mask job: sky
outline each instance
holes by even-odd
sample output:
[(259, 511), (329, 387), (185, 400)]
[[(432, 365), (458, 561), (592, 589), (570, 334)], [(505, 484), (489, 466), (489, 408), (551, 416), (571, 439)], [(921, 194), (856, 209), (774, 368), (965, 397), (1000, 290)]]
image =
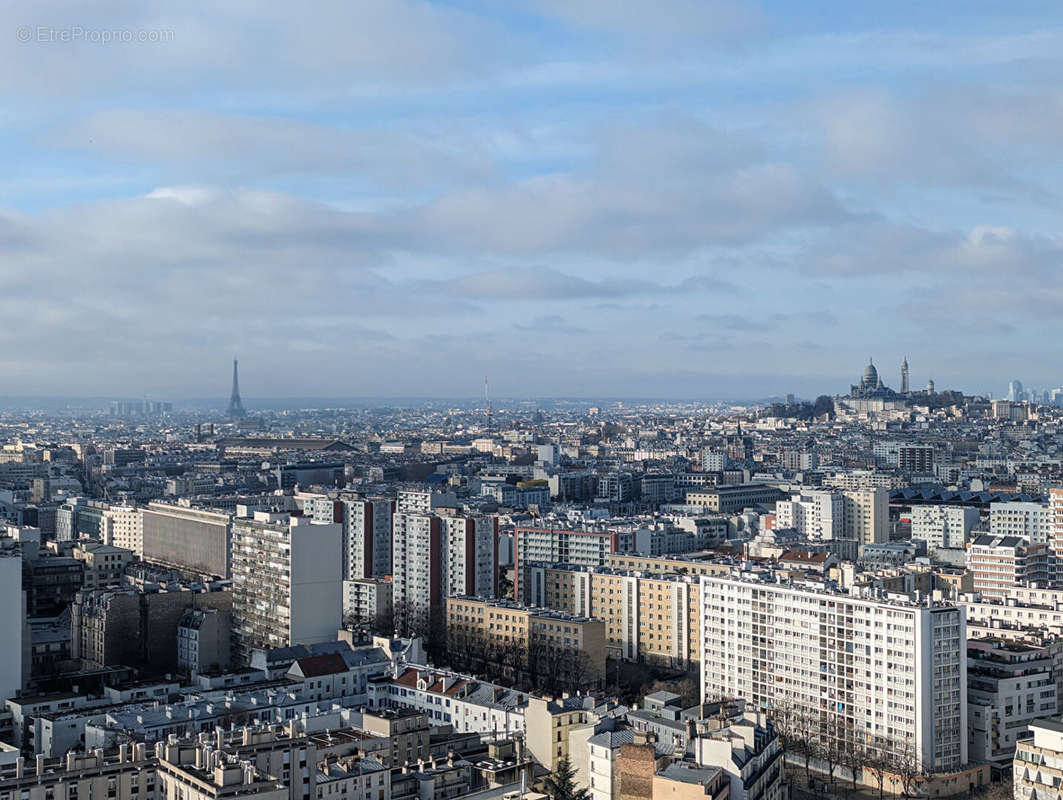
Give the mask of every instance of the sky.
[(1063, 241), (1060, 223), (1063, 156), (1063, 5), (1056, 1), (859, 3), (822, 0), (528, 0), (448, 2), (329, 0), (301, 5), (240, 1), (34, 3), (0, 1), (0, 247), (0, 395), (228, 397), (232, 355), (239, 354), (244, 397), (475, 396), (489, 375), (493, 394), (506, 397), (595, 396), (714, 398), (845, 392), (872, 356), (887, 385), (898, 387), (900, 361), (907, 355), (913, 384), (1003, 394), (1012, 377), (1038, 389), (1063, 385)]

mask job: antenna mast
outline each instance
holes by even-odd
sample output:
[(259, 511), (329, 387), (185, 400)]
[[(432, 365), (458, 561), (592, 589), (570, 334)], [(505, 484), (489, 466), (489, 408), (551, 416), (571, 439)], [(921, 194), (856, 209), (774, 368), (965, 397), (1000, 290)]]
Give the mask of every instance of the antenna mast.
[(484, 394), (486, 409), (486, 417), (487, 427), (490, 428), (492, 421), (492, 408), (489, 393), (488, 377), (484, 376)]

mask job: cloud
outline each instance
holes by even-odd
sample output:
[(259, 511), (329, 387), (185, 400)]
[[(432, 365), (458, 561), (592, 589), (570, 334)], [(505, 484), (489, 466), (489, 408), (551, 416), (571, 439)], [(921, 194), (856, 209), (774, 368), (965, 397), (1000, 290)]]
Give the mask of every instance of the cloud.
[(513, 327), (517, 330), (538, 335), (558, 335), (571, 336), (576, 335), (581, 336), (590, 333), (589, 329), (572, 324), (559, 315), (551, 314), (536, 317), (528, 322), (515, 322)]
[(750, 34), (763, 26), (764, 18), (756, 4), (738, 2), (734, 0), (659, 0), (653, 4), (633, 0), (528, 0), (527, 5), (541, 13), (581, 29), (619, 35), (638, 43), (675, 46), (681, 43), (729, 38), (739, 34)]
[(804, 257), (803, 268), (815, 275), (846, 276), (856, 278), (879, 274), (913, 274), (952, 281), (983, 277), (993, 278), (1027, 276), (1053, 281), (1063, 260), (1063, 238), (1021, 233), (1007, 226), (977, 225), (966, 231), (937, 231), (878, 218), (864, 220), (835, 228), (828, 237), (809, 247)]
[(1044, 202), (1051, 190), (1026, 174), (1026, 165), (1059, 156), (1059, 143), (1063, 134), (1063, 92), (1055, 86), (960, 85), (938, 85), (922, 93), (907, 96), (886, 88), (851, 90), (811, 103), (808, 119), (823, 133), (823, 146), (828, 164), (846, 177), (890, 183), (906, 182), (923, 185), (979, 186)]
[(184, 111), (125, 109), (98, 112), (77, 121), (57, 139), (60, 146), (122, 163), (133, 161), (179, 171), (183, 176), (199, 172), (209, 179), (258, 178), (287, 174), (342, 175), (355, 187), (366, 182), (392, 192), (414, 189), (444, 181), (483, 181), (491, 178), (495, 167), (486, 156), (455, 144), (450, 138), (382, 128), (345, 129), (283, 118)]
[[(325, 0), (295, 15), (284, 5), (264, 5), (242, 0), (221, 5), (194, 0), (155, 8), (122, 0), (89, 6), (66, 0), (43, 5), (15, 5), (4, 13), (12, 34), (0, 44), (0, 72), (4, 73), (6, 91), (42, 91), (51, 96), (109, 87), (148, 92), (191, 86), (258, 88), (264, 86), (312, 91), (378, 93), (382, 86), (436, 85), (476, 74), (488, 64), (505, 64), (522, 50), (518, 38), (497, 22), (450, 6), (418, 0)], [(99, 35), (104, 31), (136, 38), (100, 43)], [(18, 41), (13, 31), (21, 25), (31, 32), (29, 41)]]

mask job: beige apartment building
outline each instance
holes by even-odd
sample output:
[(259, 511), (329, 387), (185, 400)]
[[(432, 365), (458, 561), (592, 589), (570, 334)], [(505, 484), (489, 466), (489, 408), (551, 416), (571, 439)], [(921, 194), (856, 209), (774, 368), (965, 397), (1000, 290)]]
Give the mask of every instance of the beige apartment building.
[(581, 687), (591, 687), (599, 685), (605, 674), (605, 624), (600, 620), (552, 609), (527, 607), (511, 601), (471, 597), (451, 597), (446, 600), (446, 626), (448, 647), (455, 658), (478, 652), (485, 663), (515, 672), (514, 678), (525, 677), (536, 669), (536, 663), (549, 651), (573, 654), (570, 663), (558, 665), (552, 656), (549, 660), (559, 669), (563, 669), (569, 678)]
[[(697, 562), (682, 562), (707, 571), (691, 575), (671, 573), (647, 573), (616, 569), (558, 566), (529, 568), (529, 584), (532, 604), (601, 620), (605, 626), (605, 645), (608, 656), (630, 661), (641, 661), (670, 666), (688, 666), (700, 663), (700, 593), (699, 574), (714, 574), (714, 569), (724, 566)], [(617, 562), (655, 562), (658, 567), (664, 562), (678, 560), (614, 556)]]

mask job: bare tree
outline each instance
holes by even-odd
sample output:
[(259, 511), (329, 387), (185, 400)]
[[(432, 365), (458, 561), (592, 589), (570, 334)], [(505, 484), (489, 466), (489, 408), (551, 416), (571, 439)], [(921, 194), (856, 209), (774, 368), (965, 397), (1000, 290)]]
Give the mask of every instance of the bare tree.
[(879, 737), (875, 737), (862, 748), (864, 766), (871, 771), (876, 783), (880, 800), (884, 794), (884, 785), (886, 774), (890, 769), (889, 749), (888, 743)]

